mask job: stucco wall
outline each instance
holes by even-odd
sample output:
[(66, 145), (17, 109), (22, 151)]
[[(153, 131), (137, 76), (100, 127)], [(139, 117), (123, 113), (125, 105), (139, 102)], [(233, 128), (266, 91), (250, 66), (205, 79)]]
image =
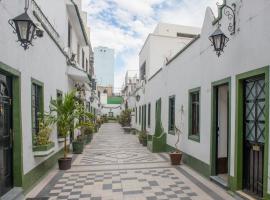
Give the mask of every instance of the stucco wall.
[[(161, 71), (151, 80), (146, 84), (145, 93), (141, 98), (141, 101), (136, 103), (137, 108), (141, 105), (147, 104), (151, 102), (152, 108), (151, 129), (149, 129), (150, 134), (154, 132), (154, 109), (156, 100), (161, 97), (162, 99), (162, 123), (166, 132), (168, 129), (168, 99), (170, 95), (175, 95), (176, 99), (176, 125), (179, 126), (180, 109), (182, 104), (184, 107), (184, 133), (181, 138), (179, 148), (186, 153), (210, 165), (210, 148), (211, 102), (211, 83), (231, 76), (231, 133), (230, 146), (231, 150), (230, 163), (230, 175), (234, 177), (235, 131), (235, 97), (236, 91), (235, 76), (238, 74), (270, 65), (270, 58), (268, 52), (270, 52), (270, 45), (269, 40), (270, 26), (265, 26), (270, 23), (270, 15), (268, 11), (270, 7), (270, 1), (258, 0), (260, 1), (237, 1), (237, 13), (236, 22), (237, 20), (236, 34), (231, 36), (227, 30), (228, 20), (225, 16), (220, 21), (222, 30), (230, 39), (221, 57), (217, 57), (208, 39), (209, 35), (213, 33), (217, 26), (211, 25), (214, 18), (212, 11), (208, 8), (206, 12), (205, 19), (200, 38), (195, 42), (168, 65), (163, 67)], [(188, 139), (188, 90), (197, 87), (201, 87), (201, 107), (200, 112), (201, 116), (200, 133), (200, 143)], [(177, 137), (171, 135), (167, 135), (167, 143), (173, 147)], [(142, 55), (142, 57), (147, 57), (147, 55)], [(134, 127), (139, 127), (137, 123)], [(231, 1), (226, 3), (230, 5)]]
[[(23, 163), (24, 175), (40, 163), (49, 157), (44, 157), (40, 158), (34, 157), (32, 147), (32, 132), (31, 109), (31, 77), (44, 83), (44, 110), (48, 111), (51, 98), (56, 98), (56, 90), (60, 90), (65, 94), (69, 89), (73, 88), (72, 83), (69, 79), (66, 73), (67, 69), (67, 63), (65, 57), (45, 31), (44, 36), (33, 41), (33, 45), (26, 51), (16, 42), (17, 38), (8, 22), (8, 20), (13, 18), (20, 14), (22, 14), (24, 10), (24, 1), (18, 0), (10, 1), (4, 0), (0, 2), (0, 25), (1, 29), (0, 36), (0, 61), (13, 68), (21, 72), (21, 113), (17, 113), (21, 116), (22, 123)], [(63, 42), (67, 47), (67, 27), (68, 21), (65, 1), (43, 0), (36, 0), (37, 3), (60, 35)], [(52, 141), (55, 142), (55, 153), (61, 148), (58, 143), (56, 130), (54, 129), (51, 136)], [(33, 15), (32, 15), (31, 6), (28, 13), (35, 22), (38, 22)]]

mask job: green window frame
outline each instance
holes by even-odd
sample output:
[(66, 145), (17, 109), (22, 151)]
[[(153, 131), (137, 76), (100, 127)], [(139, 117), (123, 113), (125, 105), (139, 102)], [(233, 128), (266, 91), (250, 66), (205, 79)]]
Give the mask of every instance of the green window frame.
[[(32, 123), (32, 132), (33, 138), (38, 134), (39, 130), (39, 119), (38, 121), (39, 114), (43, 114), (44, 112), (44, 84), (41, 82), (37, 80), (32, 78), (31, 81), (31, 105)], [(34, 143), (34, 140), (33, 141)]]
[(135, 109), (135, 121), (137, 124), (137, 106)]
[(188, 130), (189, 135), (188, 138), (197, 142), (200, 142), (200, 113), (201, 105), (200, 107), (201, 93), (201, 89), (199, 86), (198, 88), (190, 89), (189, 92), (189, 113), (188, 117), (189, 116), (188, 121), (190, 122), (188, 123), (189, 131)]
[(139, 106), (139, 124), (141, 124), (141, 106)]
[(176, 134), (174, 133), (175, 127), (175, 95), (171, 96), (169, 98), (168, 118), (168, 133), (171, 134)]
[(152, 127), (151, 126), (151, 103), (149, 103), (148, 106), (148, 128)]

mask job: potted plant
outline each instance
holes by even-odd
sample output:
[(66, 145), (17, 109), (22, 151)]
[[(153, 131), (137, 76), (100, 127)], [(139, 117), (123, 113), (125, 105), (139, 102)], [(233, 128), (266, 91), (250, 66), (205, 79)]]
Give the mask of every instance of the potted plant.
[(82, 154), (82, 153), (84, 149), (84, 136), (81, 134), (82, 135), (78, 135), (76, 139), (72, 142), (73, 152), (75, 154)]
[(85, 140), (85, 144), (89, 144), (91, 141), (93, 137), (94, 127), (93, 123), (91, 122), (86, 122), (82, 125), (81, 130), (82, 134), (83, 133)]
[[(180, 165), (181, 163), (182, 158), (182, 154), (180, 150), (179, 150), (177, 146), (180, 140), (180, 134), (182, 134), (181, 128), (177, 128), (175, 125), (175, 132), (177, 136), (177, 140), (175, 144), (175, 151), (169, 153), (171, 161), (171, 164), (174, 165)], [(183, 123), (182, 123), (183, 107), (182, 105), (181, 110), (181, 127)]]
[(50, 137), (52, 130), (46, 120), (43, 117), (39, 119), (39, 130), (38, 134), (34, 137), (34, 144), (33, 148), (34, 156), (46, 156), (50, 154), (54, 151), (54, 144), (50, 139)]
[(64, 138), (64, 153), (63, 157), (58, 159), (59, 169), (62, 170), (66, 170), (71, 168), (71, 166), (72, 158), (67, 156), (68, 152), (67, 143), (67, 138), (72, 130), (74, 130), (74, 121), (79, 119), (78, 118), (78, 111), (77, 113), (78, 104), (75, 99), (75, 91), (68, 93), (64, 96), (63, 101), (60, 102), (55, 100), (52, 100), (50, 104), (50, 112), (48, 115), (50, 118), (52, 123), (57, 125), (60, 131)]
[(147, 146), (147, 135), (146, 131), (141, 131), (139, 135), (139, 138), (140, 142), (143, 146)]
[(120, 123), (122, 127), (129, 127), (131, 123), (131, 112), (133, 112), (129, 109), (125, 109), (127, 110), (123, 110), (120, 115), (119, 118), (119, 123)]

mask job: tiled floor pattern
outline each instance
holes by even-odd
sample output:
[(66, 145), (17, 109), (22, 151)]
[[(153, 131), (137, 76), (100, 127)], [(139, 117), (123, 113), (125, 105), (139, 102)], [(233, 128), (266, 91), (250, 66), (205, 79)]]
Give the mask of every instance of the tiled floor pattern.
[(195, 178), (188, 178), (192, 175), (184, 175), (188, 172), (181, 173), (182, 168), (176, 168), (169, 165), (168, 161), (164, 155), (150, 153), (147, 149), (139, 144), (137, 137), (133, 135), (125, 134), (121, 127), (117, 124), (105, 124), (96, 135), (93, 142), (85, 149), (84, 154), (78, 156), (74, 162), (72, 169), (65, 172), (58, 172), (45, 188), (43, 188), (37, 197), (47, 197), (48, 199), (87, 200), (208, 200), (212, 199), (217, 200), (230, 200), (234, 199), (219, 187), (217, 192), (206, 185), (210, 184), (206, 179), (204, 184)]

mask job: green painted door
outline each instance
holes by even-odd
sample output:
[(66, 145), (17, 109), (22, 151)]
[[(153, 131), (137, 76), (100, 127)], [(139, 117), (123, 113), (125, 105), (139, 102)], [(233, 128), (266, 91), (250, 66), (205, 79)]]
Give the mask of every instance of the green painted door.
[(264, 76), (248, 79), (244, 81), (244, 142), (243, 140), (244, 147), (244, 151), (243, 182), (244, 190), (258, 197), (263, 197), (263, 184), (264, 158), (265, 132), (265, 118), (266, 114), (265, 91), (265, 80)]
[(12, 148), (13, 144), (13, 140), (11, 132), (12, 122), (11, 94), (12, 94), (11, 87), (11, 78), (8, 77), (2, 74), (0, 74), (0, 197), (7, 192), (13, 187), (12, 161), (13, 157), (13, 152)]

